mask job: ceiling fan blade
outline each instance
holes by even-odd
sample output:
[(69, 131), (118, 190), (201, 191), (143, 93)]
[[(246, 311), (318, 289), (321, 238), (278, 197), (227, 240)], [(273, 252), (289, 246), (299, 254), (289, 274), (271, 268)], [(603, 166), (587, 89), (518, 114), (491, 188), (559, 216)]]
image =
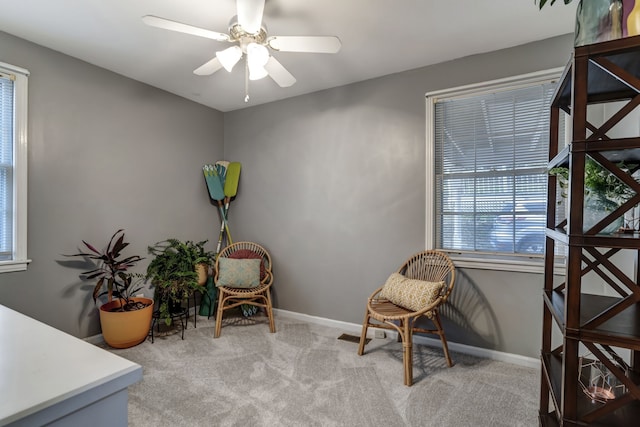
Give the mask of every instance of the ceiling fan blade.
[(145, 15), (142, 19), (145, 24), (159, 28), (193, 35), (220, 41), (229, 41), (229, 36), (226, 34), (216, 32), (193, 26), (175, 21), (151, 15)]
[(193, 73), (197, 75), (204, 76), (210, 75), (222, 68), (222, 65), (216, 56), (214, 58), (204, 64), (193, 71)]
[(271, 78), (281, 87), (289, 87), (293, 85), (296, 81), (295, 77), (278, 61), (271, 55), (269, 59), (264, 67), (268, 73)]
[(238, 24), (247, 32), (253, 34), (259, 33), (261, 26), (264, 9), (265, 0), (237, 0), (237, 16)]
[(341, 47), (341, 42), (338, 37), (332, 36), (274, 36), (268, 38), (267, 43), (271, 48), (278, 51), (291, 52), (327, 53), (337, 53)]

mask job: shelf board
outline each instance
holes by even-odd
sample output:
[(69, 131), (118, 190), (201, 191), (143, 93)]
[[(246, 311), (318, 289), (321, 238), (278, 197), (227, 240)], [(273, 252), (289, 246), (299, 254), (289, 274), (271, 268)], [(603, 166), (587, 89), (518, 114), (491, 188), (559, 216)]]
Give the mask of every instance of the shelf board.
[(570, 146), (566, 146), (556, 155), (549, 162), (548, 167), (549, 169), (557, 167), (563, 167), (568, 168), (569, 164)]
[[(602, 140), (577, 140), (570, 143), (570, 147), (571, 152), (584, 152), (588, 154), (595, 152), (599, 153), (610, 161), (614, 163), (624, 162), (628, 164), (638, 163), (640, 160), (640, 138), (618, 138)], [(565, 159), (558, 157), (557, 161), (564, 161), (560, 166), (568, 167), (568, 157)]]
[(564, 228), (556, 228), (552, 229), (548, 228), (546, 230), (546, 236), (547, 236), (558, 242), (562, 243), (566, 244), (565, 245), (569, 243), (569, 239)]
[[(636, 36), (577, 48), (574, 53), (575, 58), (589, 55), (590, 60), (588, 66), (588, 86), (587, 103), (598, 103), (629, 99), (638, 93), (626, 84), (597, 65), (592, 59), (600, 57), (605, 57), (618, 66), (626, 70), (635, 77), (640, 77), (640, 56), (637, 52), (640, 41), (640, 36)], [(571, 104), (572, 78), (571, 65), (574, 61), (570, 61), (564, 74), (564, 78), (554, 101), (554, 106), (567, 110)]]
[(639, 249), (640, 245), (640, 234), (636, 234), (614, 233), (612, 234), (586, 235), (582, 234), (576, 235), (569, 235), (565, 242), (569, 245), (572, 246), (586, 247), (605, 248), (634, 249)]
[(571, 246), (605, 248), (634, 249), (640, 249), (640, 233), (635, 233), (631, 234), (621, 233), (590, 235), (579, 234), (577, 235), (567, 235), (565, 228), (553, 228), (555, 229), (546, 228), (546, 236), (551, 238), (556, 241)]
[(564, 298), (556, 298), (552, 297), (557, 293), (561, 293), (561, 291), (554, 291), (545, 291), (543, 294), (543, 299), (545, 304), (549, 311), (552, 315), (556, 323), (561, 330), (564, 331)]
[[(577, 335), (580, 340), (599, 343), (619, 347), (640, 350), (640, 303), (637, 303), (593, 329), (581, 329)], [(580, 304), (580, 325), (584, 324), (596, 315), (605, 311), (616, 303), (621, 298), (587, 294), (582, 294)], [(565, 300), (563, 291), (554, 290), (545, 292), (544, 298), (547, 306), (553, 315), (560, 328), (564, 330), (564, 312)]]
[(555, 415), (555, 413), (550, 413), (546, 414), (542, 413), (539, 416), (540, 426), (543, 427), (559, 427), (559, 424)]
[[(553, 405), (556, 410), (559, 410), (562, 386), (562, 379), (561, 375), (562, 369), (562, 361), (560, 357), (550, 353), (545, 353), (543, 352), (541, 356), (542, 366), (543, 372), (549, 388)], [(554, 415), (554, 420), (557, 420)]]

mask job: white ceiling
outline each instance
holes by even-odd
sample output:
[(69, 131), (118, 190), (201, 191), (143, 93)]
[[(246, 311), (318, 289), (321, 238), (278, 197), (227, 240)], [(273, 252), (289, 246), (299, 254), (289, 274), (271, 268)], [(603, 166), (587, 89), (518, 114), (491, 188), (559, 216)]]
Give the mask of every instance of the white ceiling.
[(244, 67), (236, 67), (230, 75), (223, 69), (210, 76), (195, 76), (192, 71), (213, 57), (216, 51), (230, 46), (226, 43), (150, 27), (142, 23), (141, 16), (151, 14), (227, 34), (229, 21), (236, 13), (235, 0), (1, 0), (0, 30), (225, 112), (416, 68), (477, 53), (485, 52), (573, 32), (577, 1), (565, 6), (561, 0), (540, 12), (532, 0), (266, 0), (264, 19), (269, 35), (336, 35), (343, 41), (339, 54), (319, 54), (275, 52), (274, 56), (296, 77), (297, 83), (288, 88), (279, 88), (271, 78), (250, 82), (250, 102), (244, 103)]

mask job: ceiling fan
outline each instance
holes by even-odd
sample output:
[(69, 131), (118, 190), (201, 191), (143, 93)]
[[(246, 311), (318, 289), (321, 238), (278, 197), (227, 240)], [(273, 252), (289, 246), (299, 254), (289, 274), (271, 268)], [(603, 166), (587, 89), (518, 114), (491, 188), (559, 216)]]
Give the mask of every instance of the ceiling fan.
[(228, 30), (230, 34), (220, 33), (152, 15), (147, 15), (142, 18), (144, 23), (150, 26), (193, 35), (233, 44), (233, 46), (217, 51), (215, 57), (194, 70), (194, 74), (203, 76), (210, 75), (224, 67), (229, 73), (244, 55), (245, 58), (245, 102), (249, 101), (248, 90), (248, 81), (261, 79), (268, 75), (281, 87), (289, 87), (296, 82), (295, 77), (271, 54), (269, 48), (273, 51), (292, 52), (327, 53), (337, 53), (341, 47), (341, 43), (338, 37), (332, 36), (268, 36), (266, 27), (262, 22), (265, 0), (237, 0), (237, 15), (232, 18)]

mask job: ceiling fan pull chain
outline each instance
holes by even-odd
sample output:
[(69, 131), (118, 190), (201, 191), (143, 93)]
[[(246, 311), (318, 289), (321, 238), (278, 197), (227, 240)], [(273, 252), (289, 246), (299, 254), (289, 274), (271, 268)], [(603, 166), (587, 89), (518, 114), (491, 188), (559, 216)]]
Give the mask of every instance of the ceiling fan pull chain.
[(245, 95), (244, 102), (248, 104), (249, 98), (249, 75), (248, 62), (245, 58)]

